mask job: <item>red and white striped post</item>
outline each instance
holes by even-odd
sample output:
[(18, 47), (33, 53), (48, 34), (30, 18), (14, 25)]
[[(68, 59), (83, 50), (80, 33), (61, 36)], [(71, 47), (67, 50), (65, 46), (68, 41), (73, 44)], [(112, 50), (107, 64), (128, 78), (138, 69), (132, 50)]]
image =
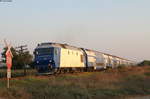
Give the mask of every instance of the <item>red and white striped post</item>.
[(7, 44), (8, 43), (4, 40), (5, 43), (7, 47), (7, 50), (5, 54), (6, 55), (6, 59), (7, 71), (7, 88), (11, 87), (10, 86), (9, 79), (10, 81), (11, 76), (11, 72), (12, 62), (12, 58), (13, 56), (11, 50), (11, 46)]

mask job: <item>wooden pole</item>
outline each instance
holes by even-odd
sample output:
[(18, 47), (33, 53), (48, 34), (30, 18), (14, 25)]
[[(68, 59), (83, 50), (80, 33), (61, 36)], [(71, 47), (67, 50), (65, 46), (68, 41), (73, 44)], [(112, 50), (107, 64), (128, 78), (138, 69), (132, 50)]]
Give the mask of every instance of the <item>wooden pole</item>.
[(10, 83), (11, 73), (11, 69), (7, 69), (7, 88), (10, 88)]
[(7, 78), (7, 88), (9, 89), (10, 88), (9, 83), (9, 78)]

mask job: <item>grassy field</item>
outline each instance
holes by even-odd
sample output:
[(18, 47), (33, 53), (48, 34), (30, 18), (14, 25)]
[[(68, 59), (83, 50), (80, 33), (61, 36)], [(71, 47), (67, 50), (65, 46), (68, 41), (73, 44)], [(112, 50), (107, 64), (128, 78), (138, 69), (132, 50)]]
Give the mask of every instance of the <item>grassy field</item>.
[[(20, 77), (24, 76), (24, 70), (23, 69), (21, 70), (11, 70), (11, 75), (14, 79), (16, 77)], [(27, 76), (32, 75), (36, 75), (36, 73), (37, 73), (35, 69), (27, 69), (26, 71), (26, 75), (29, 75)], [(0, 69), (0, 79), (3, 78), (5, 78), (7, 74), (7, 70), (5, 69)]]
[(149, 95), (150, 93), (150, 66), (145, 66), (143, 67), (127, 67), (116, 69), (110, 69), (105, 71), (97, 72), (90, 72), (80, 73), (70, 74), (66, 74), (55, 76), (40, 76), (30, 75), (25, 77), (21, 77), (13, 78), (10, 82), (11, 86), (10, 90), (6, 88), (6, 80), (3, 78), (0, 79), (0, 98), (5, 99), (123, 99), (129, 96), (145, 95)]

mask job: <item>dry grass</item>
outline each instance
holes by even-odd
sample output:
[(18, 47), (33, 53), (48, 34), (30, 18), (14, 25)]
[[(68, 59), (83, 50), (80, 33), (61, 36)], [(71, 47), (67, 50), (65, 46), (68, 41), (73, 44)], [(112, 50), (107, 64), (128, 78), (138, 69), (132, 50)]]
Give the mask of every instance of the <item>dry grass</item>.
[[(11, 70), (11, 76), (14, 78), (19, 77), (23, 77), (24, 75), (24, 70), (23, 69), (21, 70)], [(5, 69), (0, 69), (0, 79), (3, 78), (5, 78), (7, 73), (7, 70)], [(36, 74), (36, 70), (34, 69), (27, 69), (26, 73), (27, 71), (27, 75), (35, 75)]]
[(15, 78), (11, 80), (11, 87), (9, 90), (5, 88), (5, 80), (0, 80), (0, 97), (2, 97), (14, 99), (50, 99), (86, 99), (110, 99), (110, 98), (114, 99), (119, 98), (117, 99), (124, 98), (124, 96), (137, 95), (146, 95), (150, 94), (150, 66), (145, 66), (143, 67), (128, 67), (116, 69), (110, 69), (105, 71), (97, 72), (89, 72), (73, 74), (68, 74), (56, 76), (49, 76), (51, 77), (45, 76), (29, 76), (21, 78)]

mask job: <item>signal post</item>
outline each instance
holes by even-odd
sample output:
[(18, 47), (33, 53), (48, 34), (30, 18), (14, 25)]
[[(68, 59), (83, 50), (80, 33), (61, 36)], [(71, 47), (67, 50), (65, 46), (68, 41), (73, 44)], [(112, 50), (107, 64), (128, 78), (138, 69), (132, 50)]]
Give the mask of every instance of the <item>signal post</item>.
[(7, 49), (7, 50), (5, 54), (6, 55), (6, 59), (7, 71), (7, 88), (10, 88), (10, 84), (9, 81), (11, 77), (11, 73), (12, 61), (13, 56), (11, 50), (11, 45), (9, 43), (9, 46), (5, 40), (4, 41), (6, 45)]

